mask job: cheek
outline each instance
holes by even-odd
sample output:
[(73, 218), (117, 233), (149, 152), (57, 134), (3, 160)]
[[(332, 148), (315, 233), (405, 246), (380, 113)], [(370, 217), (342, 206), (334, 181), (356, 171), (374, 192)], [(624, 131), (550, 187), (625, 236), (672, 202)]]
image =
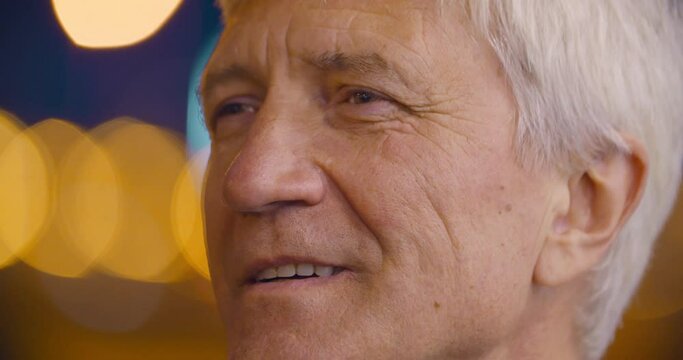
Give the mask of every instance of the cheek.
[(470, 295), (463, 296), (459, 305), (469, 308), (482, 324), (489, 324), (491, 329), (509, 330), (522, 313), (531, 290), (533, 270), (539, 246), (543, 239), (539, 238), (546, 211), (546, 203), (542, 182), (517, 167), (512, 157), (481, 155), (475, 162), (464, 159), (458, 165), (460, 175), (455, 183), (442, 182), (439, 186), (441, 195), (434, 204), (444, 216), (458, 242), (456, 272), (457, 277), (449, 291), (456, 294), (465, 291)]
[(356, 204), (356, 209), (382, 244), (385, 261), (395, 271), (386, 281), (390, 288), (400, 288), (406, 302), (434, 314), (434, 302), (438, 303), (442, 312), (452, 311), (451, 315), (465, 322), (473, 321), (473, 327), (506, 327), (521, 310), (530, 286), (538, 233), (545, 206), (540, 184), (516, 166), (513, 157), (492, 153), (481, 153), (475, 159), (455, 150), (450, 154), (430, 146), (412, 136), (398, 134), (384, 139), (381, 146), (373, 145), (373, 153), (360, 153), (356, 158), (357, 164), (346, 164), (358, 168), (353, 176), (344, 176), (348, 171), (339, 171), (341, 186), (347, 186), (348, 195)]

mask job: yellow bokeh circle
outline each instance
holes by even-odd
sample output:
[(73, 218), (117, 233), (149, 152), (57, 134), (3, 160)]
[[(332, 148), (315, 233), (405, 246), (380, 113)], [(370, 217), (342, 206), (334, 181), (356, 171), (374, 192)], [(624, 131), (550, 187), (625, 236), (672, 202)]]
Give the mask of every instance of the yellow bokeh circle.
[(60, 163), (60, 177), (59, 192), (63, 200), (57, 217), (60, 231), (68, 240), (68, 245), (75, 250), (84, 263), (92, 264), (107, 251), (118, 234), (120, 223), (121, 199), (121, 182), (113, 163), (107, 152), (103, 149), (89, 136), (83, 136), (70, 150), (64, 157)]
[(70, 193), (64, 191), (65, 187), (71, 186), (71, 178), (64, 178), (64, 160), (73, 150), (76, 145), (84, 141), (88, 137), (80, 128), (69, 122), (57, 119), (47, 119), (31, 127), (31, 132), (39, 142), (42, 156), (50, 166), (50, 174), (47, 184), (49, 188), (49, 194), (46, 198), (51, 215), (39, 237), (19, 256), (23, 261), (36, 269), (48, 274), (64, 277), (78, 277), (84, 275), (89, 269), (94, 259), (84, 257), (73, 242), (69, 233), (64, 231), (63, 216), (65, 206), (71, 204), (74, 199)]
[(185, 167), (176, 184), (172, 204), (172, 222), (175, 238), (186, 259), (193, 268), (206, 279), (210, 279), (208, 264), (206, 254), (204, 231), (204, 220), (202, 204), (202, 191), (204, 180), (204, 176), (210, 148), (207, 148), (197, 153)]
[[(0, 110), (0, 171), (10, 177), (0, 181), (0, 196), (12, 191), (12, 183), (17, 181), (19, 174), (17, 173), (19, 164), (16, 161), (17, 151), (16, 146), (22, 146), (15, 142), (13, 151), (16, 153), (7, 158), (3, 158), (4, 151), (8, 144), (13, 141), (15, 137), (19, 135), (24, 127), (22, 123), (9, 113)], [(0, 268), (6, 267), (16, 262), (16, 257), (15, 252), (22, 250), (24, 246), (32, 236), (27, 234), (21, 235), (17, 233), (21, 230), (16, 228), (17, 224), (11, 223), (12, 217), (18, 215), (12, 211), (10, 203), (0, 204)], [(5, 242), (9, 241), (8, 237), (12, 237), (15, 245), (11, 246)], [(40, 227), (39, 223), (33, 227)], [(14, 171), (10, 174), (8, 171)]]
[(13, 256), (22, 257), (31, 252), (44, 232), (54, 212), (53, 206), (54, 202), (51, 185), (54, 177), (54, 167), (38, 136), (30, 128), (24, 130), (12, 138), (4, 148), (0, 156), (0, 200), (0, 236), (5, 246)]
[(127, 118), (120, 118), (109, 122), (95, 129), (91, 134), (111, 160), (120, 184), (119, 210), (115, 235), (106, 251), (98, 260), (98, 266), (106, 272), (121, 277), (139, 281), (164, 282), (176, 280), (185, 275), (188, 269), (179, 252), (178, 246), (173, 239), (170, 216), (172, 195), (176, 180), (182, 171), (185, 161), (183, 145), (177, 136), (164, 129)]

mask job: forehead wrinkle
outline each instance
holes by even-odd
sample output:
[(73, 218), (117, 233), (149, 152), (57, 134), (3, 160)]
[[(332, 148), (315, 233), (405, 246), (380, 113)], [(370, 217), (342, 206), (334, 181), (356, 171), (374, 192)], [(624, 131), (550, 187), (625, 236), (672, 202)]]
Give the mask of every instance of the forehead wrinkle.
[[(410, 60), (427, 69), (429, 68), (423, 58), (424, 52), (420, 43), (416, 37), (413, 27), (422, 28), (422, 12), (416, 10), (417, 6), (411, 1), (402, 2), (403, 8), (399, 9), (395, 6), (390, 6), (386, 3), (356, 6), (352, 9), (348, 8), (349, 1), (332, 1), (319, 2), (317, 6), (311, 6), (294, 16), (302, 21), (296, 24), (296, 30), (290, 27), (287, 42), (292, 44), (295, 36), (300, 39), (299, 44), (308, 44), (309, 51), (313, 52), (318, 49), (312, 48), (313, 40), (321, 36), (321, 30), (333, 37), (333, 41), (329, 41), (317, 45), (328, 47), (319, 50), (330, 50), (343, 51), (347, 47), (365, 49), (365, 54), (360, 49), (361, 55), (373, 55), (368, 53), (374, 50), (368, 46), (376, 42), (369, 42), (368, 38), (381, 38), (378, 50), (384, 49), (387, 44), (393, 44), (398, 49), (415, 55), (419, 58)], [(397, 74), (402, 67), (396, 67), (392, 60), (395, 55), (379, 62), (369, 56), (365, 59), (348, 58), (348, 63), (355, 63), (348, 70), (357, 70), (387, 73), (386, 68)], [(315, 57), (304, 53), (304, 57), (309, 57), (309, 63), (326, 63), (326, 66), (317, 66), (326, 70), (340, 70), (340, 66), (331, 66), (331, 62), (319, 61), (313, 61)], [(342, 45), (339, 38), (343, 32), (345, 39)], [(290, 52), (302, 54), (300, 50), (290, 49)]]
[(264, 45), (265, 47), (266, 65), (269, 70), (281, 70), (286, 72), (285, 68), (289, 67), (289, 63), (291, 54), (289, 40), (292, 29), (293, 14), (290, 12), (286, 18), (286, 19), (281, 18), (281, 14), (278, 14), (278, 18), (272, 23), (282, 22), (283, 29), (276, 26), (268, 26), (268, 35)]
[[(393, 11), (396, 7), (424, 11), (429, 10), (433, 8), (432, 3), (424, 0), (376, 0), (374, 1), (365, 2), (361, 5), (355, 6), (353, 10), (362, 13), (384, 16), (392, 16)], [(348, 10), (349, 0), (318, 0), (313, 2), (310, 8), (322, 10)], [(437, 8), (442, 5), (443, 0), (439, 0), (437, 6)]]
[(317, 54), (310, 54), (304, 55), (303, 60), (306, 63), (313, 66), (323, 72), (338, 73), (351, 73), (360, 77), (365, 76), (374, 76), (386, 78), (390, 80), (399, 82), (407, 88), (410, 88), (409, 83), (404, 75), (392, 66), (390, 62), (381, 55), (375, 52), (355, 54), (346, 53), (342, 51), (327, 51)]
[(365, 54), (349, 54), (339, 51), (326, 51), (316, 56), (309, 56), (305, 61), (324, 71), (356, 71), (360, 73), (383, 72), (389, 72), (390, 68), (387, 61), (377, 53), (373, 52)]

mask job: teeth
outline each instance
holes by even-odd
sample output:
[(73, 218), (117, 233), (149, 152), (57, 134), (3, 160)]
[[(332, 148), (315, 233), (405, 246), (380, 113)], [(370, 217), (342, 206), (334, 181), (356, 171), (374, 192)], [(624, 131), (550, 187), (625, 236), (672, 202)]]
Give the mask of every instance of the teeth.
[(309, 276), (313, 275), (314, 271), (314, 266), (310, 264), (298, 264), (296, 267), (296, 274), (300, 276)]
[(330, 266), (321, 266), (309, 264), (289, 264), (281, 266), (269, 268), (264, 270), (256, 276), (256, 280), (259, 281), (270, 280), (278, 278), (290, 278), (296, 276), (313, 276), (314, 274), (320, 277), (324, 277), (331, 276), (334, 272), (334, 267)]
[(277, 278), (277, 269), (275, 268), (268, 268), (260, 273), (257, 277), (256, 279), (257, 281), (268, 280), (272, 279)]
[(296, 270), (295, 265), (291, 264), (286, 265), (277, 267), (277, 274), (279, 278), (287, 277), (291, 277), (295, 275), (296, 274)]
[(320, 266), (316, 265), (315, 268), (315, 274), (321, 277), (331, 276), (333, 272), (333, 267), (329, 266)]

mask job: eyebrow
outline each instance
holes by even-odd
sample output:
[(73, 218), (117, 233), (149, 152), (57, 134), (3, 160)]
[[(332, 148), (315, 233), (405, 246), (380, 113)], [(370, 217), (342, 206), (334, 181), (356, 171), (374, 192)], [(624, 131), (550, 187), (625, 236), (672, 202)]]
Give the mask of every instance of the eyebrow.
[[(389, 64), (387, 60), (377, 53), (359, 54), (348, 54), (341, 52), (325, 52), (318, 55), (309, 55), (304, 57), (305, 62), (317, 68), (323, 72), (348, 72), (358, 76), (377, 75), (383, 75), (403, 82), (401, 77)], [(237, 64), (233, 64), (225, 68), (215, 71), (207, 73), (200, 87), (201, 93), (205, 95), (210, 93), (219, 84), (237, 80), (246, 81), (258, 84), (262, 83), (262, 80), (246, 67)]]
[(325, 52), (316, 56), (307, 56), (303, 60), (324, 72), (348, 72), (358, 76), (377, 75), (387, 76), (393, 79), (402, 80), (398, 73), (389, 64), (389, 62), (380, 55), (376, 53), (360, 54), (348, 54), (341, 52)]
[(229, 65), (230, 66), (213, 71), (207, 72), (200, 85), (200, 95), (205, 96), (211, 93), (213, 89), (223, 83), (227, 83), (233, 81), (244, 81), (258, 84), (263, 82), (255, 74), (246, 67), (236, 64)]
[(325, 52), (316, 56), (306, 56), (305, 61), (324, 71), (350, 71), (368, 72), (389, 71), (388, 62), (377, 53), (363, 54), (348, 54), (341, 52)]

